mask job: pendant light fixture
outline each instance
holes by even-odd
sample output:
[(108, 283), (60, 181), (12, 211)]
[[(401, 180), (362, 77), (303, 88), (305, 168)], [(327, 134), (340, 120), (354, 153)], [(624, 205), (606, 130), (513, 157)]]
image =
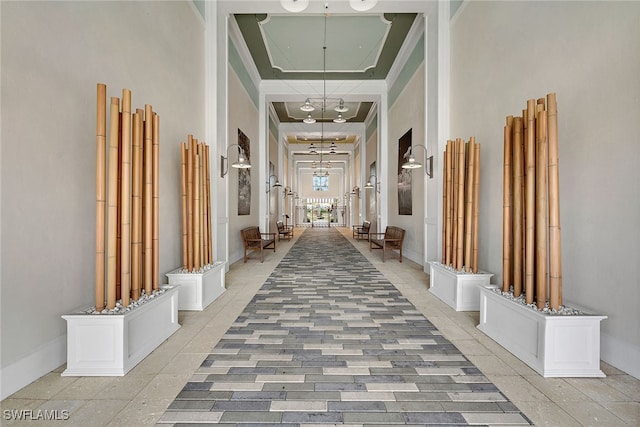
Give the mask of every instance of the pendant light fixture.
[(281, 0), (280, 2), (283, 8), (288, 11), (293, 13), (301, 12), (307, 8), (309, 4), (309, 0)]

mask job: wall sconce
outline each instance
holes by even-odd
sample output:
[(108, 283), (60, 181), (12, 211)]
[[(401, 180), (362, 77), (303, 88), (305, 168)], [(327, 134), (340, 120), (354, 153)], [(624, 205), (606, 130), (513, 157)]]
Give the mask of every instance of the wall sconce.
[(360, 188), (357, 186), (355, 186), (352, 190), (350, 194), (353, 195), (357, 195), (358, 198), (360, 198)]
[(271, 178), (275, 178), (276, 180), (272, 187), (282, 187), (282, 183), (281, 185), (279, 180), (278, 182), (278, 177), (274, 175), (270, 175), (268, 179), (267, 180), (267, 193), (270, 193), (271, 191), (271, 187), (269, 187), (271, 184)]
[(402, 165), (402, 168), (407, 169), (414, 169), (421, 168), (422, 164), (416, 161), (411, 149), (419, 147), (425, 150), (425, 173), (430, 177), (428, 178), (433, 178), (433, 156), (427, 157), (427, 148), (423, 145), (418, 144), (409, 148), (406, 154), (405, 152), (404, 158), (408, 158), (407, 162)]
[(246, 169), (251, 168), (251, 164), (246, 161), (245, 154), (243, 148), (237, 144), (233, 144), (227, 147), (227, 157), (221, 156), (221, 165), (220, 169), (222, 179), (228, 172), (228, 167), (226, 167), (228, 163), (229, 153), (229, 149), (234, 146), (238, 147), (238, 161), (231, 164), (232, 167), (240, 169)]
[(282, 187), (282, 185), (280, 184), (278, 179), (276, 175), (270, 175), (267, 182), (266, 191), (268, 193), (270, 193), (270, 189), (271, 179), (275, 177), (276, 179), (275, 183), (273, 185), (274, 189), (276, 187)]
[[(375, 185), (375, 191), (378, 193), (380, 193), (379, 184), (379, 182), (377, 182), (377, 178), (375, 174), (374, 176), (373, 174), (369, 176), (367, 183), (364, 187), (366, 189), (373, 189)], [(373, 176), (374, 180), (374, 184), (371, 183), (371, 179)]]

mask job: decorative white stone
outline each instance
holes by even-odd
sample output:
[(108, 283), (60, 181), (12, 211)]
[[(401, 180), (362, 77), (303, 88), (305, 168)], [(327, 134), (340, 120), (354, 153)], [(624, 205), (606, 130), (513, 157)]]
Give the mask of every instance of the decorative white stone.
[(487, 286), (480, 289), (480, 321), (478, 328), (544, 377), (606, 377), (600, 369), (600, 324), (607, 316), (586, 314), (582, 309), (580, 315), (563, 315), (544, 313), (512, 300), (495, 291), (498, 286)]
[(206, 266), (201, 272), (193, 273), (186, 272), (182, 269), (177, 269), (166, 274), (169, 281), (169, 285), (175, 285), (179, 286), (179, 310), (187, 310), (202, 311), (216, 299), (226, 291), (225, 284), (225, 262), (221, 261)]
[(158, 346), (180, 328), (178, 321), (178, 287), (167, 286), (162, 288), (163, 292), (149, 299), (143, 304), (123, 314), (91, 314), (83, 313), (62, 315), (67, 322), (67, 367), (61, 376), (123, 376), (140, 362)]
[(452, 268), (435, 261), (430, 261), (430, 292), (457, 311), (479, 311), (480, 307), (480, 288), (490, 284), (490, 280), (493, 274), (486, 272), (473, 273), (459, 272)]

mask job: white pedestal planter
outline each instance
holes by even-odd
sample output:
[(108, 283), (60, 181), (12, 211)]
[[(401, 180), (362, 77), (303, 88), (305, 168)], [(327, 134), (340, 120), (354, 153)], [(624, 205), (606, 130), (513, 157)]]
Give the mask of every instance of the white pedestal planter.
[(178, 321), (178, 287), (165, 287), (166, 291), (124, 314), (70, 314), (61, 316), (67, 321), (67, 369), (60, 375), (65, 376), (123, 376), (164, 341), (180, 328)]
[(605, 375), (600, 369), (600, 322), (608, 316), (592, 315), (554, 315), (544, 314), (509, 299), (494, 291), (496, 285), (481, 288), (480, 299), (480, 321), (478, 328), (544, 377), (604, 377)]
[(166, 274), (169, 281), (169, 285), (178, 285), (180, 294), (179, 301), (179, 310), (189, 310), (202, 311), (217, 298), (225, 292), (225, 262), (215, 262), (211, 268), (203, 273), (180, 273), (181, 268)]
[(457, 272), (445, 266), (438, 262), (430, 261), (430, 292), (457, 311), (479, 311), (480, 307), (480, 288), (490, 284), (490, 280), (493, 274), (485, 272), (473, 273)]

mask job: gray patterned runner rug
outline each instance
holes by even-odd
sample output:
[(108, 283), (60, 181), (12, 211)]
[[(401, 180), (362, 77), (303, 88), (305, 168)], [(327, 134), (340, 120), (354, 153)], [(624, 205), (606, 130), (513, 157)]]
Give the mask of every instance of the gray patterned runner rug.
[(184, 426), (210, 424), (226, 426), (318, 426), (322, 425), (375, 426), (409, 425), (416, 426), (447, 425), (530, 425), (529, 420), (453, 345), (355, 248), (336, 229), (309, 229), (304, 231), (252, 300), (208, 356), (197, 372), (202, 381), (189, 381), (162, 417), (158, 425)]

